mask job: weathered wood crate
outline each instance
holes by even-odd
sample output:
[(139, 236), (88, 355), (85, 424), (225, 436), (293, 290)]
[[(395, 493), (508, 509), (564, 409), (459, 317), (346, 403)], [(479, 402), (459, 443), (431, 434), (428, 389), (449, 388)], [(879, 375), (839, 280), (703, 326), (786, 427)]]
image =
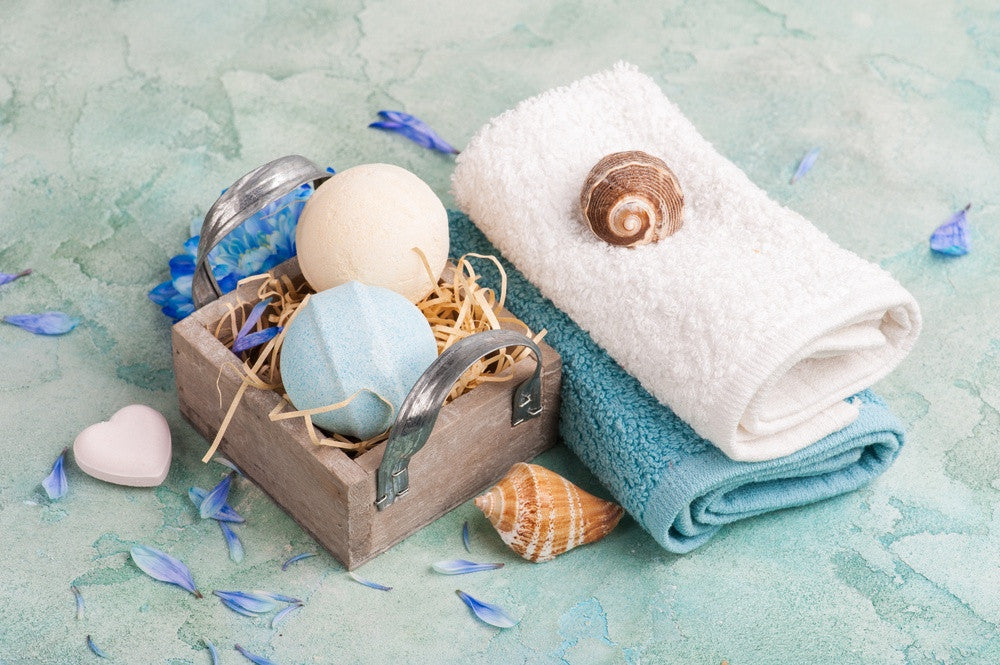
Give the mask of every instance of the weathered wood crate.
[[(282, 398), (275, 392), (248, 388), (222, 440), (221, 450), (308, 532), (350, 570), (356, 568), (496, 482), (515, 462), (529, 460), (556, 442), (562, 364), (557, 352), (541, 341), (542, 381), (542, 413), (512, 428), (512, 390), (535, 371), (535, 360), (529, 356), (515, 364), (513, 381), (482, 384), (443, 407), (427, 442), (409, 461), (409, 491), (383, 510), (376, 510), (376, 476), (386, 448), (385, 442), (352, 459), (341, 449), (313, 444), (301, 419), (271, 421), (268, 416)], [(181, 413), (209, 440), (213, 439), (241, 382), (233, 371), (222, 371), (224, 365), (233, 364), (234, 356), (208, 329), (228, 312), (227, 303), (255, 302), (257, 284), (248, 284), (205, 306), (173, 327), (174, 366)], [(299, 276), (297, 260), (293, 259), (274, 269), (272, 273)]]

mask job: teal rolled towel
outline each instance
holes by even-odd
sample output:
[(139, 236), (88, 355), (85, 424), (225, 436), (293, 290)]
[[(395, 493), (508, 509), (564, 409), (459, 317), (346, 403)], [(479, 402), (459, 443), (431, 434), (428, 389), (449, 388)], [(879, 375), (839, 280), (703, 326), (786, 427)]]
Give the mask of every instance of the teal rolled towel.
[[(859, 416), (852, 424), (786, 457), (757, 462), (740, 462), (730, 459), (646, 391), (581, 329), (501, 257), (508, 279), (507, 308), (534, 330), (547, 329), (546, 341), (562, 355), (563, 373), (560, 431), (565, 444), (583, 461), (619, 502), (666, 550), (679, 553), (688, 552), (708, 541), (724, 524), (784, 508), (801, 506), (855, 490), (881, 474), (896, 458), (904, 441), (901, 425), (880, 399), (868, 390), (851, 398), (859, 408)], [(473, 253), (500, 254), (464, 214), (451, 212), (450, 221), (452, 254)], [(483, 281), (486, 286), (498, 287), (498, 273), (483, 264)]]

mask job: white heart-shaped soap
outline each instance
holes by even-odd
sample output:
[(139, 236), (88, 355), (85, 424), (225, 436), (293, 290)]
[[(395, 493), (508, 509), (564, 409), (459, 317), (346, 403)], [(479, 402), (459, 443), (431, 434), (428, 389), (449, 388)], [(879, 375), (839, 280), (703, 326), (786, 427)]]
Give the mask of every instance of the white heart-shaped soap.
[(166, 419), (156, 410), (144, 405), (129, 405), (116, 412), (109, 421), (97, 423), (88, 427), (77, 436), (73, 445), (73, 456), (76, 463), (84, 472), (93, 477), (116, 484), (140, 487), (148, 487), (160, 485), (167, 475), (171, 460), (171, 435)]

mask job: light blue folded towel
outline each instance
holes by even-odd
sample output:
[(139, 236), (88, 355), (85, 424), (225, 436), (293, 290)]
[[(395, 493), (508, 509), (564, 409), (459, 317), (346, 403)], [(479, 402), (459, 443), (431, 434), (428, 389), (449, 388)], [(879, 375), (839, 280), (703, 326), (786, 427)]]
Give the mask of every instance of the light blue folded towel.
[[(853, 397), (860, 407), (860, 415), (852, 424), (789, 456), (761, 462), (733, 462), (648, 393), (582, 330), (507, 262), (503, 261), (508, 279), (507, 308), (534, 330), (547, 329), (546, 341), (562, 354), (563, 370), (560, 427), (562, 438), (625, 508), (666, 550), (679, 553), (690, 551), (707, 541), (725, 524), (775, 510), (807, 504), (855, 490), (882, 473), (896, 458), (904, 441), (901, 425), (879, 398), (867, 390)], [(452, 256), (473, 252), (500, 255), (466, 215), (452, 211), (450, 218)], [(483, 284), (497, 287), (498, 273), (483, 265)]]

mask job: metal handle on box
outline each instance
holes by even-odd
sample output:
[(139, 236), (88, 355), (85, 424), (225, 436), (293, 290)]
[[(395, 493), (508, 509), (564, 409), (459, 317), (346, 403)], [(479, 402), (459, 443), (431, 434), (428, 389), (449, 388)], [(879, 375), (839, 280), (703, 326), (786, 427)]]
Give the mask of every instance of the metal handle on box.
[(313, 183), (314, 187), (328, 179), (331, 175), (306, 158), (298, 155), (289, 155), (272, 161), (251, 171), (232, 184), (212, 205), (205, 217), (201, 232), (192, 284), (192, 297), (195, 307), (199, 308), (220, 297), (222, 293), (208, 261), (208, 254), (222, 239), (253, 215), (275, 200), (291, 192), (305, 183)]
[(409, 490), (408, 461), (425, 443), (433, 428), (443, 403), (455, 383), (469, 367), (485, 355), (509, 347), (520, 346), (529, 348), (537, 362), (533, 375), (518, 385), (513, 394), (511, 426), (516, 426), (539, 415), (542, 411), (541, 373), (542, 365), (541, 350), (531, 339), (518, 332), (506, 330), (495, 330), (480, 333), (464, 338), (445, 351), (421, 376), (403, 401), (388, 439), (382, 461), (377, 473), (376, 508), (381, 511)]

